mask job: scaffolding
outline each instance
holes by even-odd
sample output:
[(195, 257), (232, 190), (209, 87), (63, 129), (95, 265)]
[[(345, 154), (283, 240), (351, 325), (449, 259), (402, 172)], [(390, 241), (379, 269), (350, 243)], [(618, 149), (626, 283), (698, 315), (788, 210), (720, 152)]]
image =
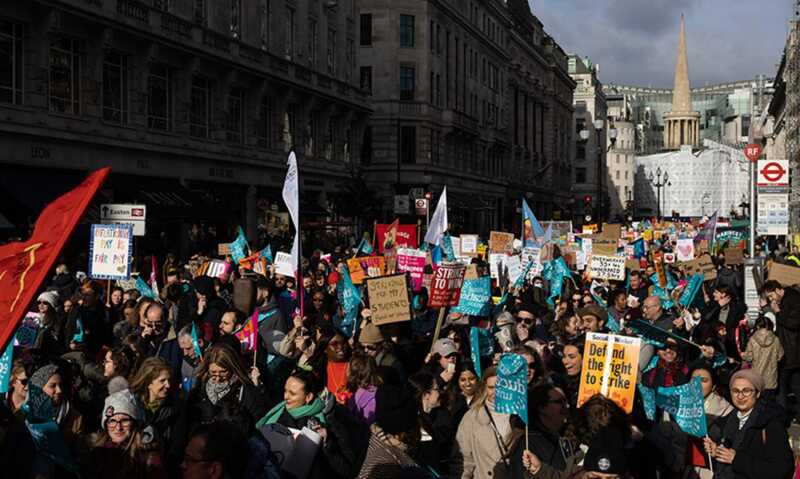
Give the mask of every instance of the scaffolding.
[(800, 17), (800, 12), (796, 12), (790, 23), (790, 29), (785, 51), (786, 63), (784, 75), (785, 87), (785, 109), (784, 113), (785, 129), (785, 139), (786, 155), (790, 165), (792, 184), (790, 199), (790, 230), (795, 233), (800, 232), (800, 102)]

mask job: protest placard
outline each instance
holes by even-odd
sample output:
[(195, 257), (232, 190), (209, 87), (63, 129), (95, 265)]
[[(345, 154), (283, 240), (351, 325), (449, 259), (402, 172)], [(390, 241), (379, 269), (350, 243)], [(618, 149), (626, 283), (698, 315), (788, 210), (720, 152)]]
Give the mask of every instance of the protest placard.
[(394, 275), (374, 278), (366, 278), (366, 284), (372, 323), (378, 325), (406, 321), (410, 321), (412, 317), (411, 299), (408, 288), (407, 274), (403, 273)]
[(489, 245), (490, 253), (504, 253), (513, 251), (514, 234), (510, 233), (495, 231), (491, 231), (490, 234)]
[(694, 242), (693, 238), (682, 238), (677, 240), (675, 252), (676, 252), (676, 260), (679, 262), (685, 262), (693, 260), (695, 251)]
[(470, 280), (477, 279), (478, 277), (477, 265), (473, 264), (468, 264), (470, 265), (466, 265), (465, 281), (466, 280)]
[[(416, 225), (412, 225), (398, 224), (398, 225), (395, 231), (394, 246), (396, 248), (417, 248), (418, 244), (417, 245)], [(375, 242), (378, 249), (378, 252), (382, 254), (386, 238), (387, 231), (391, 225), (389, 224), (375, 224), (376, 240)]]
[(594, 236), (592, 239), (592, 255), (615, 256), (617, 251), (618, 240), (601, 236)]
[(505, 264), (507, 255), (503, 253), (490, 253), (489, 257), (490, 275), (492, 279), (499, 279), (500, 275), (505, 271)]
[[(521, 258), (523, 271), (527, 269), (528, 271), (526, 280), (532, 280), (534, 277), (542, 274), (543, 266), (540, 260), (540, 256), (541, 250), (538, 248), (527, 247), (529, 248), (523, 248)], [(529, 269), (528, 268), (528, 263), (532, 263)]]
[(405, 248), (401, 248), (397, 250), (397, 266), (398, 272), (408, 272), (410, 276), (411, 284), (414, 291), (419, 291), (422, 286), (426, 256), (426, 252), (420, 250)]
[(226, 256), (231, 254), (230, 243), (219, 243), (218, 246), (218, 256)]
[(772, 263), (769, 268), (768, 277), (769, 280), (775, 280), (785, 287), (792, 286), (800, 284), (800, 268), (776, 263)]
[(347, 265), (350, 272), (353, 283), (357, 285), (362, 283), (366, 277), (378, 277), (383, 275), (385, 271), (385, 261), (383, 256), (369, 256), (365, 257), (352, 258), (347, 260)]
[(476, 316), (488, 316), (491, 311), (491, 277), (485, 276), (471, 280), (465, 279), (461, 291), (459, 302), (451, 311)]
[(603, 256), (595, 254), (591, 256), (589, 268), (592, 279), (602, 279), (623, 281), (625, 278), (625, 266), (626, 262), (625, 258), (612, 256)]
[(739, 248), (735, 247), (729, 247), (724, 250), (725, 264), (730, 266), (733, 265), (740, 265), (744, 263), (744, 259), (743, 250)]
[(581, 245), (582, 253), (583, 251), (585, 257), (589, 257), (593, 252), (593, 241), (591, 237), (586, 237), (581, 240)]
[(584, 350), (577, 406), (581, 406), (590, 398), (598, 393), (612, 400), (619, 406), (628, 413), (632, 412), (638, 369), (638, 361), (641, 339), (631, 337), (597, 333), (588, 333)]
[(682, 263), (682, 265), (687, 275), (692, 275), (696, 273), (702, 273), (705, 280), (712, 280), (716, 279), (717, 275), (716, 269), (711, 258), (707, 253), (695, 258), (694, 260)]
[(222, 260), (215, 259), (205, 262), (199, 271), (199, 274), (219, 279), (224, 282), (227, 281), (232, 268), (230, 264)]
[(478, 242), (478, 235), (460, 235), (461, 251), (461, 255), (473, 257), (477, 256)]
[(91, 228), (89, 248), (89, 277), (95, 279), (102, 279), (113, 280), (120, 279), (124, 280), (130, 277), (131, 258), (133, 254), (133, 226), (129, 224), (93, 224)]
[(512, 414), (516, 415), (527, 424), (528, 420), (527, 397), (527, 362), (523, 356), (516, 354), (503, 354), (500, 359), (497, 370), (497, 379), (495, 393), (495, 410), (500, 413)]
[(453, 252), (456, 257), (464, 257), (467, 255), (463, 255), (461, 251), (461, 241), (460, 237), (456, 236), (451, 236), (450, 239)]
[(455, 306), (458, 304), (466, 270), (466, 266), (459, 263), (444, 263), (435, 270), (431, 283), (431, 288), (429, 298), (429, 307), (434, 308), (439, 308), (449, 306)]
[(292, 256), (290, 253), (282, 252), (277, 252), (274, 259), (275, 272), (284, 276), (293, 277), (295, 273), (296, 266), (292, 260)]
[(619, 239), (622, 235), (622, 228), (620, 224), (610, 224), (604, 223), (602, 229), (601, 236), (606, 238), (615, 240)]
[(506, 258), (506, 272), (508, 279), (511, 284), (515, 283), (519, 277), (523, 272), (522, 263), (519, 255), (513, 255)]

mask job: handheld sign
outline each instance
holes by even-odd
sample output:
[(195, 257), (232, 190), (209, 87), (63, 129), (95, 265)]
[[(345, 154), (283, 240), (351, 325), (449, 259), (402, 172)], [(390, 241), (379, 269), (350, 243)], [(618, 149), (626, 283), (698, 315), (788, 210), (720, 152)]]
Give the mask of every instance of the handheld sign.
[(440, 308), (448, 306), (455, 306), (459, 303), (461, 291), (466, 271), (466, 266), (459, 263), (443, 263), (434, 273), (431, 283), (431, 289), (429, 299), (429, 307), (434, 308)]
[(621, 281), (625, 280), (625, 267), (626, 261), (624, 257), (607, 256), (597, 255), (592, 255), (590, 261), (590, 274), (592, 279), (597, 279), (616, 280)]
[(505, 253), (513, 251), (513, 247), (514, 235), (511, 233), (492, 231), (490, 232), (489, 247), (491, 253)]
[(385, 272), (385, 260), (384, 256), (368, 256), (364, 257), (352, 258), (347, 260), (347, 264), (351, 277), (353, 283), (357, 285), (361, 284), (365, 278), (369, 278), (382, 276)]
[(375, 278), (368, 278), (366, 282), (370, 308), (372, 314), (371, 319), (373, 324), (377, 325), (407, 321), (411, 321), (412, 315), (411, 297), (408, 290), (407, 275), (405, 273)]
[(634, 395), (636, 387), (638, 368), (638, 361), (641, 339), (611, 334), (589, 333), (585, 344), (578, 397), (577, 407), (581, 406), (589, 399), (596, 394), (600, 394), (612, 400), (628, 413), (632, 412)]
[(133, 253), (133, 226), (129, 224), (92, 224), (91, 229), (89, 251), (90, 260), (89, 267), (89, 277), (95, 279), (118, 280), (127, 280), (130, 276), (131, 257)]
[(527, 392), (527, 362), (523, 356), (516, 354), (503, 354), (500, 359), (497, 370), (497, 380), (495, 392), (495, 411), (500, 413), (513, 414), (517, 415), (526, 424), (528, 423)]
[(397, 250), (397, 268), (398, 272), (408, 272), (410, 276), (412, 286), (414, 291), (419, 291), (422, 286), (425, 264), (427, 255), (425, 251), (407, 248), (401, 248)]

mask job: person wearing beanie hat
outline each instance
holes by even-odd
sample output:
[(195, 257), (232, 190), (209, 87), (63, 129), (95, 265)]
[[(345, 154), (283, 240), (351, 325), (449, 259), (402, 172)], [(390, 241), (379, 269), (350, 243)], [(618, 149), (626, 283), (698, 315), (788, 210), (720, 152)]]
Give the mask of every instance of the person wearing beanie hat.
[(368, 450), (357, 479), (370, 479), (375, 477), (388, 478), (426, 478), (431, 476), (410, 457), (409, 452), (419, 441), (418, 413), (416, 404), (412, 396), (405, 388), (389, 385), (381, 385), (376, 394), (376, 422), (371, 428), (371, 433)]
[(608, 312), (600, 306), (596, 304), (591, 304), (577, 310), (577, 314), (581, 321), (581, 331), (585, 333), (588, 332), (599, 332), (603, 330), (608, 316)]
[(57, 308), (59, 295), (56, 291), (45, 291), (38, 296), (37, 301), (38, 304), (44, 303), (48, 305), (54, 312)]
[(731, 401), (736, 410), (724, 417), (721, 432), (704, 439), (705, 449), (714, 461), (713, 469), (716, 477), (741, 477), (780, 478), (789, 477), (794, 469), (794, 457), (791, 449), (784, 421), (785, 411), (770, 399), (762, 396), (764, 382), (760, 375), (752, 369), (738, 370), (731, 376), (730, 385)]
[(625, 447), (622, 435), (618, 431), (608, 428), (598, 432), (596, 436), (592, 439), (583, 462), (583, 467), (585, 471), (595, 473), (590, 477), (603, 478), (623, 478), (627, 477), (627, 463), (625, 455)]
[(364, 346), (374, 346), (378, 345), (384, 341), (384, 338), (379, 328), (371, 322), (366, 322), (363, 326), (359, 335), (359, 343)]
[(37, 398), (43, 394), (49, 398), (52, 408), (40, 408), (40, 412), (48, 409), (54, 416), (47, 418), (39, 418), (53, 420), (58, 424), (68, 446), (81, 441), (86, 428), (86, 424), (81, 414), (70, 402), (67, 388), (63, 381), (61, 372), (56, 364), (48, 363), (38, 368), (30, 377), (28, 384), (28, 400), (35, 403), (40, 402)]
[(385, 383), (402, 384), (407, 376), (402, 364), (392, 352), (392, 343), (386, 341), (379, 327), (368, 321), (370, 313), (369, 309), (364, 309), (361, 314), (365, 317), (359, 332), (358, 341), (363, 351), (368, 355), (374, 358), (378, 367), (378, 371)]
[[(124, 421), (135, 421), (139, 422), (143, 420), (144, 414), (130, 390), (126, 388), (112, 393), (105, 398), (103, 412), (101, 415), (101, 424), (104, 429), (108, 430), (111, 440), (116, 443), (121, 443), (119, 431), (113, 427), (114, 423)], [(129, 428), (122, 428), (123, 431), (130, 432)], [(107, 423), (111, 421), (111, 426)]]

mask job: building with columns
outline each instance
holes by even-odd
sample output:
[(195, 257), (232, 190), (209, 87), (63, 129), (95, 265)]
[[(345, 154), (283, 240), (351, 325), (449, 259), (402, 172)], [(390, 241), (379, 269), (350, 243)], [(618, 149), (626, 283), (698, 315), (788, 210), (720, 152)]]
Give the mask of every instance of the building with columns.
[[(354, 0), (331, 2), (302, 1), (234, 0), (224, 1), (58, 0), (18, 2), (3, 1), (0, 13), (0, 65), (0, 103), (0, 163), (4, 169), (0, 179), (1, 212), (12, 225), (26, 227), (46, 202), (86, 175), (86, 171), (109, 165), (113, 169), (96, 202), (146, 203), (149, 234), (140, 245), (164, 245), (178, 253), (187, 254), (186, 245), (200, 235), (211, 249), (232, 239), (232, 232), (220, 231), (221, 225), (242, 224), (253, 239), (284, 210), (281, 195), (288, 151), (295, 150), (298, 156), (303, 220), (308, 239), (339, 231), (339, 226), (353, 223), (347, 209), (354, 201), (342, 193), (344, 185), (356, 182), (370, 110), (367, 92), (360, 86), (354, 50), (358, 36)], [(90, 219), (97, 220), (97, 209), (90, 209)]]
[(681, 15), (678, 51), (675, 73), (673, 95), (672, 110), (664, 114), (664, 146), (666, 150), (677, 150), (683, 145), (699, 146), (699, 123), (700, 113), (693, 110), (692, 106), (688, 72), (688, 61), (686, 51), (685, 24), (683, 15)]

